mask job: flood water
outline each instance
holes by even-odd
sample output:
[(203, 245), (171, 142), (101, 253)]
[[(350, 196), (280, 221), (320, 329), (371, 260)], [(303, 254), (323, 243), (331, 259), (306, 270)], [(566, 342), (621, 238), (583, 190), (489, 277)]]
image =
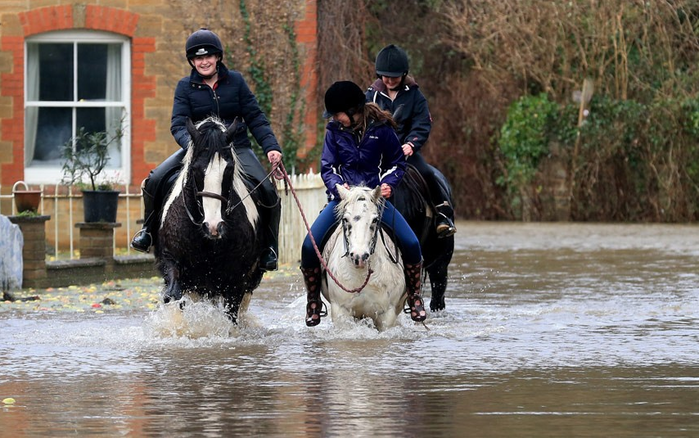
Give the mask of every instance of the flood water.
[(119, 289), (124, 306), (103, 306), (98, 313), (89, 302), (60, 307), (42, 299), (41, 304), (0, 303), (0, 436), (273, 436), (590, 437), (699, 437), (699, 227), (676, 225), (531, 224), (460, 222), (445, 311), (429, 315), (425, 326), (413, 323), (403, 314), (399, 326), (380, 334), (364, 323), (338, 327), (326, 318), (319, 327), (307, 328), (304, 323), (305, 296), (299, 272), (292, 266), (265, 279), (253, 298), (247, 318), (236, 328), (230, 326), (212, 305), (192, 304), (181, 314), (136, 300), (156, 293), (157, 280), (125, 283)]

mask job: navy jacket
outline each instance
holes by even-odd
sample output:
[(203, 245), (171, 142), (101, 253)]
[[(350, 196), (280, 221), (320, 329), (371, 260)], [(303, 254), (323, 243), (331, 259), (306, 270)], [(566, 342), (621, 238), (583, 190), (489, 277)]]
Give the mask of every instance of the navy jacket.
[(363, 184), (368, 187), (374, 188), (385, 182), (394, 190), (404, 175), (406, 164), (399, 141), (393, 128), (388, 124), (376, 122), (371, 123), (361, 141), (351, 129), (345, 128), (337, 121), (332, 121), (327, 124), (325, 139), (321, 159), (321, 175), (331, 199), (335, 198), (340, 199), (335, 185), (346, 183), (352, 186)]
[(247, 134), (248, 128), (265, 153), (274, 150), (282, 152), (268, 120), (261, 110), (255, 97), (239, 72), (227, 69), (223, 64), (219, 63), (217, 83), (214, 90), (206, 84), (195, 68), (189, 77), (182, 78), (176, 87), (171, 121), (171, 132), (177, 142), (185, 150), (191, 140), (186, 128), (186, 120), (188, 116), (195, 123), (213, 115), (218, 116), (227, 126), (231, 124), (237, 115), (243, 119), (238, 121), (238, 126), (234, 139), (235, 148), (252, 147)]
[(431, 129), (432, 121), (427, 102), (418, 85), (411, 76), (407, 76), (402, 87), (393, 101), (389, 98), (386, 87), (379, 77), (366, 91), (367, 102), (374, 102), (383, 110), (390, 112), (398, 126), (397, 133), (401, 144), (412, 142), (415, 152), (419, 152), (429, 136)]

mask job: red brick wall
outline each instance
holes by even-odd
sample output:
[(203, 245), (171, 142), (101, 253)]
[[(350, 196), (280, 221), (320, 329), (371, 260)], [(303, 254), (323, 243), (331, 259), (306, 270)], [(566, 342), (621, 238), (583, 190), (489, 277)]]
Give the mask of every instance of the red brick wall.
[[(317, 43), (317, 0), (306, 0), (306, 9), (304, 19), (298, 22), (296, 34), (298, 43), (310, 48), (302, 66), (301, 86), (305, 89), (306, 93), (305, 97), (307, 109), (303, 122), (306, 128), (305, 133), (305, 142), (304, 147), (300, 148), (297, 155), (303, 159), (314, 146), (316, 142), (316, 130), (317, 116), (316, 97), (318, 78), (316, 65)], [(312, 169), (316, 171), (319, 169)]]
[[(139, 18), (138, 14), (119, 9), (96, 5), (87, 5), (85, 11), (84, 28), (112, 32), (132, 38), (132, 93), (131, 100), (132, 122), (131, 131), (132, 183), (136, 184), (148, 175), (150, 167), (144, 160), (144, 149), (146, 141), (155, 141), (155, 121), (145, 117), (144, 105), (146, 98), (155, 97), (156, 79), (145, 74), (145, 54), (155, 51), (155, 39), (134, 37)], [(23, 32), (23, 36), (2, 36), (2, 50), (13, 51), (13, 73), (2, 74), (2, 84), (1, 95), (13, 96), (13, 116), (2, 120), (2, 138), (13, 142), (12, 162), (2, 164), (2, 184), (6, 185), (23, 179), (24, 155), (24, 115), (23, 111), (24, 99), (23, 89), (24, 67), (24, 39), (29, 36), (48, 31), (74, 29), (73, 7), (68, 5), (41, 8), (18, 13)]]
[[(3, 2), (0, 13), (0, 192), (7, 195), (15, 181), (24, 180), (24, 46), (26, 37), (49, 31), (73, 29), (91, 29), (117, 33), (131, 38), (131, 182), (130, 193), (138, 193), (141, 180), (156, 166), (178, 148), (169, 131), (170, 115), (175, 84), (189, 70), (181, 57), (184, 40), (191, 30), (206, 23), (206, 17), (194, 11), (184, 19), (170, 0), (53, 0), (34, 2)], [(317, 71), (316, 66), (317, 0), (297, 0), (297, 11), (301, 12), (295, 27), (299, 49), (302, 57), (302, 82), (306, 111), (301, 121), (305, 129), (305, 145), (299, 148), (298, 155), (303, 158), (316, 142), (317, 109), (316, 105)], [(66, 199), (55, 210), (53, 203), (45, 198), (45, 212), (52, 217), (46, 223), (46, 238), (51, 247), (59, 237), (61, 249), (67, 246), (66, 230), (73, 228), (71, 224), (64, 226), (69, 217)], [(124, 199), (120, 203), (117, 221), (123, 225), (116, 230), (117, 246), (124, 247), (135, 230), (141, 226), (135, 222), (141, 217), (141, 204), (139, 198), (131, 198), (128, 207)], [(12, 215), (12, 202), (0, 198), (0, 214)], [(82, 221), (82, 214), (76, 199), (76, 214), (72, 221)], [(44, 187), (45, 195), (52, 195), (54, 187)], [(54, 229), (55, 223), (62, 224), (57, 237)], [(35, 4), (44, 5), (53, 5), (31, 8)]]
[[(14, 182), (24, 179), (24, 46), (26, 37), (49, 31), (73, 29), (90, 29), (118, 33), (132, 39), (131, 58), (131, 184), (138, 186), (151, 170), (177, 148), (169, 133), (169, 115), (172, 103), (173, 79), (181, 77), (183, 65), (166, 65), (176, 52), (181, 57), (182, 36), (189, 31), (184, 28), (179, 29), (173, 25), (179, 18), (168, 0), (156, 0), (124, 2), (120, 1), (114, 3), (125, 5), (125, 9), (95, 3), (91, 0), (57, 0), (58, 5), (25, 10), (23, 2), (17, 2), (12, 6), (4, 6), (0, 14), (0, 126), (0, 184), (4, 193)], [(306, 111), (302, 121), (306, 129), (304, 146), (299, 148), (298, 156), (303, 157), (315, 146), (317, 117), (316, 98), (317, 79), (316, 64), (317, 0), (299, 0), (304, 15), (296, 24), (297, 41), (303, 50), (302, 85), (305, 90)]]

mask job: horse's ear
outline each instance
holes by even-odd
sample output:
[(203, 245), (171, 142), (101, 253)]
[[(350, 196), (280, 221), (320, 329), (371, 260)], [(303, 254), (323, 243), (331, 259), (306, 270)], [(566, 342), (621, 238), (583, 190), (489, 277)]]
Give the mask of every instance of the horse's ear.
[(381, 186), (377, 186), (372, 192), (372, 197), (374, 200), (375, 201), (380, 199), (382, 195), (381, 194)]
[(345, 199), (349, 193), (349, 189), (345, 188), (344, 185), (338, 184), (336, 184), (336, 188), (339, 194), (341, 199)]
[(236, 117), (233, 121), (229, 126), (226, 131), (226, 140), (227, 144), (231, 144), (233, 141), (235, 133), (237, 129), (238, 123), (238, 117)]
[(194, 144), (196, 144), (201, 135), (200, 133), (195, 126), (192, 121), (191, 118), (187, 117), (186, 122), (186, 124), (187, 130), (191, 137)]

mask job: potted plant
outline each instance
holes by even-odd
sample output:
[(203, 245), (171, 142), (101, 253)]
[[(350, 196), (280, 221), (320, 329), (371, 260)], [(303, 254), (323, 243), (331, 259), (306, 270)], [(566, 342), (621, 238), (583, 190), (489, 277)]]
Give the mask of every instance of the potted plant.
[[(31, 190), (27, 184), (23, 181), (17, 181), (13, 186), (13, 196), (16, 210), (18, 214), (37, 214), (39, 205), (41, 200), (42, 190)], [(22, 190), (17, 187), (21, 185), (25, 188)]]
[(64, 175), (63, 182), (69, 185), (78, 185), (81, 189), (83, 195), (84, 217), (85, 222), (116, 222), (116, 216), (119, 192), (101, 175), (109, 161), (108, 148), (112, 144), (121, 140), (123, 133), (119, 129), (113, 136), (104, 131), (88, 132), (81, 126), (76, 136), (63, 145), (62, 154), (64, 161), (62, 168)]

